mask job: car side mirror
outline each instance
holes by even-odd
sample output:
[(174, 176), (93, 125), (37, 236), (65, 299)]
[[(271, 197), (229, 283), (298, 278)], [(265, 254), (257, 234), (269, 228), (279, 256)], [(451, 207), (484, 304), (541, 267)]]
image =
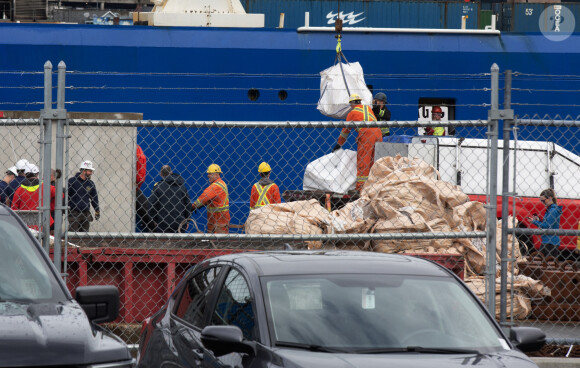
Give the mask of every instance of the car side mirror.
[(523, 352), (528, 352), (540, 350), (546, 343), (546, 335), (541, 329), (533, 327), (511, 327), (509, 335), (511, 341), (517, 348)]
[(201, 340), (204, 346), (213, 352), (216, 357), (235, 352), (240, 353), (244, 353), (252, 355), (256, 355), (256, 343), (252, 341), (245, 341), (241, 329), (236, 326), (207, 326), (202, 331), (201, 336)]
[(114, 321), (118, 317), (119, 311), (119, 293), (117, 287), (113, 286), (83, 286), (77, 288), (75, 298), (87, 315), (90, 321), (94, 323), (102, 323)]

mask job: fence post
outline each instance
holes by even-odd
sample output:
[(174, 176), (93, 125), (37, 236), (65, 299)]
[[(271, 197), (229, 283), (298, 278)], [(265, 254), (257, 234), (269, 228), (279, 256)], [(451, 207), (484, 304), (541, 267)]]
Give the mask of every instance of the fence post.
[[(63, 220), (62, 211), (66, 209), (63, 205), (63, 182), (66, 172), (63, 167), (64, 137), (65, 139), (64, 128), (64, 123), (66, 119), (65, 98), (65, 81), (66, 65), (62, 60), (58, 65), (57, 103), (57, 108), (56, 112), (57, 118), (56, 141), (55, 155), (56, 159), (55, 165), (57, 169), (61, 170), (62, 176), (56, 179), (55, 188), (57, 194), (55, 200), (54, 237), (54, 264), (58, 271), (61, 272), (61, 246), (62, 226)], [(66, 251), (67, 247), (65, 241), (65, 263), (66, 261)], [(66, 273), (62, 273), (63, 278), (66, 278)]]
[(497, 210), (497, 181), (498, 159), (498, 118), (499, 113), (498, 104), (499, 66), (494, 63), (491, 68), (491, 109), (488, 113), (488, 139), (490, 144), (488, 178), (488, 186), (489, 201), (487, 211), (487, 227), (486, 231), (487, 235), (486, 273), (486, 301), (489, 312), (495, 316), (496, 304), (495, 286), (496, 274), (496, 242)]
[[(502, 326), (506, 324), (507, 310), (507, 278), (508, 256), (508, 224), (509, 200), (511, 193), (509, 191), (509, 162), (510, 140), (511, 126), (512, 122), (509, 117), (503, 120), (503, 161), (502, 184), (502, 210), (501, 255), (500, 284), (500, 323)], [(511, 70), (506, 70), (504, 83), (505, 87), (504, 96), (504, 110), (511, 109)], [(514, 261), (512, 258), (508, 261)]]
[(42, 169), (41, 181), (43, 184), (41, 187), (41, 194), (39, 198), (41, 213), (41, 227), (42, 231), (41, 240), (43, 247), (48, 254), (50, 250), (50, 174), (51, 166), (52, 116), (53, 112), (52, 107), (52, 63), (48, 60), (44, 65), (44, 109), (41, 110), (40, 119), (42, 134), (41, 132), (42, 158)]

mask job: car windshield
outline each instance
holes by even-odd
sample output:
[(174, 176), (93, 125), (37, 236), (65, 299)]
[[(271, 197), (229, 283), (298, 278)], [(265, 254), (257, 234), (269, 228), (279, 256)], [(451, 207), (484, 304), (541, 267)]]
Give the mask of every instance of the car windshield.
[(268, 315), (274, 345), (321, 351), (325, 349), (358, 353), (384, 353), (404, 351), (437, 351), (444, 353), (468, 351), (487, 353), (511, 349), (471, 295), (455, 279), (439, 277), (421, 277), (394, 275), (363, 275), (341, 274), (339, 275), (287, 276), (266, 279), (263, 285), (266, 296)]
[(65, 295), (54, 275), (42, 257), (39, 250), (35, 245), (26, 231), (13, 217), (2, 215), (0, 219), (0, 315), (5, 314), (6, 310), (11, 309), (10, 302), (23, 303), (36, 303), (62, 301), (66, 300)]

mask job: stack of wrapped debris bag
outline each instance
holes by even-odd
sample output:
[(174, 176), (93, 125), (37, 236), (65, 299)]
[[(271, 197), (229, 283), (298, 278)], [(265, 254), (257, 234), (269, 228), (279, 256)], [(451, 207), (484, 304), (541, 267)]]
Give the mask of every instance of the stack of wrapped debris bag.
[[(473, 201), (456, 185), (440, 180), (437, 170), (420, 159), (397, 156), (382, 158), (376, 161), (371, 169), (368, 180), (362, 190), (359, 199), (349, 203), (342, 208), (329, 213), (315, 200), (294, 202), (278, 205), (269, 205), (252, 211), (246, 223), (246, 232), (260, 234), (333, 234), (397, 233), (457, 232), (483, 231), (486, 227), (486, 211), (482, 203)], [(353, 241), (331, 245), (341, 249), (356, 249), (390, 253), (413, 253), (462, 254), (465, 260), (465, 281), (483, 300), (485, 296), (484, 275), (486, 260), (486, 240), (481, 238), (358, 241), (354, 236)], [(523, 319), (531, 313), (531, 298), (550, 295), (550, 291), (537, 281), (519, 274), (517, 264), (523, 261), (517, 241), (511, 234), (508, 238), (508, 254), (516, 260), (515, 264), (508, 264), (508, 270), (512, 270), (518, 281), (514, 285), (514, 315)], [(496, 266), (498, 278), (501, 249), (501, 221), (497, 221)], [(310, 249), (329, 246), (320, 242), (309, 242)], [(499, 293), (499, 278), (496, 286)]]
[[(307, 201), (300, 201), (277, 204), (271, 204), (255, 209), (251, 211), (245, 224), (245, 232), (248, 234), (323, 234), (323, 229), (329, 215), (328, 211), (323, 208), (315, 198)], [(321, 242), (307, 242), (309, 248), (321, 247)]]

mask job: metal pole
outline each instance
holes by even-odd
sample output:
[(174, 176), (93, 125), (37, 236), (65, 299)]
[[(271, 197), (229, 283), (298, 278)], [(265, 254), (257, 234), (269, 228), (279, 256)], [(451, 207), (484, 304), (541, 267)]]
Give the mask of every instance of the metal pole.
[[(57, 109), (60, 117), (57, 119), (56, 140), (56, 161), (55, 165), (62, 173), (61, 178), (57, 178), (55, 185), (56, 190), (54, 228), (54, 264), (58, 271), (61, 272), (61, 260), (62, 256), (61, 249), (62, 222), (63, 198), (63, 179), (65, 172), (63, 168), (64, 136), (64, 121), (63, 116), (66, 117), (66, 112), (64, 108), (65, 96), (65, 79), (66, 65), (62, 60), (58, 66), (57, 103)], [(66, 277), (64, 273), (62, 277)]]
[(487, 260), (486, 265), (486, 301), (489, 312), (495, 316), (495, 307), (496, 299), (495, 290), (496, 268), (496, 233), (497, 211), (497, 181), (498, 159), (498, 120), (496, 117), (498, 114), (498, 91), (499, 69), (498, 65), (494, 63), (491, 68), (491, 109), (489, 112), (489, 119), (488, 138), (490, 142), (488, 181), (489, 202), (487, 212), (487, 252), (486, 256)]
[(43, 138), (40, 143), (43, 145), (42, 172), (41, 179), (42, 179), (40, 207), (41, 211), (41, 224), (42, 234), (41, 239), (43, 247), (48, 254), (50, 250), (50, 175), (51, 153), (52, 127), (52, 63), (48, 60), (44, 65), (44, 108), (41, 112), (41, 126), (43, 126)]
[[(502, 219), (501, 248), (500, 290), (500, 325), (506, 325), (506, 319), (507, 291), (508, 243), (508, 236), (507, 231), (508, 227), (509, 203), (510, 196), (509, 189), (509, 159), (511, 123), (511, 119), (503, 119), (503, 162), (502, 185)], [(511, 109), (511, 70), (506, 70), (505, 74), (504, 109)]]

